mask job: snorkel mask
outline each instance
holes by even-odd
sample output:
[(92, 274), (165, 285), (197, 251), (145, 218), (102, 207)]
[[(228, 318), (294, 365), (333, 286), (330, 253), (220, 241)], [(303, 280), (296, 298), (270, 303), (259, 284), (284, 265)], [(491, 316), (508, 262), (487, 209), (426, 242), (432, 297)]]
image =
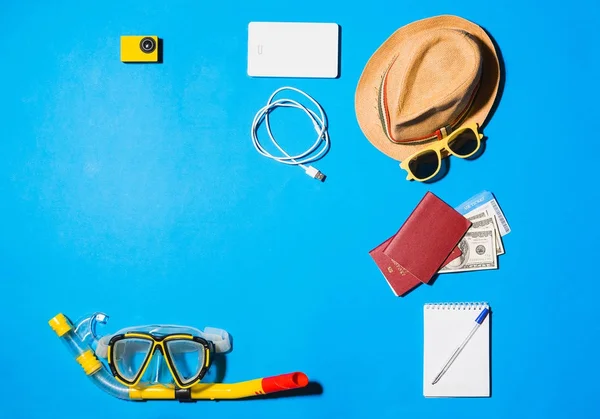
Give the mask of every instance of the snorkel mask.
[(66, 345), (87, 374), (98, 387), (116, 397), (127, 400), (169, 400), (190, 401), (204, 399), (214, 400), (243, 398), (303, 387), (308, 384), (308, 376), (299, 372), (229, 384), (200, 382), (210, 368), (214, 355), (231, 351), (231, 342), (229, 334), (225, 330), (207, 327), (203, 331), (190, 327), (170, 325), (152, 325), (126, 328), (112, 335), (97, 336), (96, 325), (107, 323), (108, 317), (101, 312), (79, 319), (74, 325), (64, 314), (59, 314), (49, 321), (50, 326)]

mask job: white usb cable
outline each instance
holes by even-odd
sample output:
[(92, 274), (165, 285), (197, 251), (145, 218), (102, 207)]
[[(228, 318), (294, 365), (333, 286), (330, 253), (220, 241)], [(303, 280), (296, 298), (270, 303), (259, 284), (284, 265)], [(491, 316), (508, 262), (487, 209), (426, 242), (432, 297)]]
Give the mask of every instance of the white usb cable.
[[(309, 165), (325, 155), (329, 151), (330, 143), (327, 127), (327, 120), (323, 109), (317, 101), (303, 91), (292, 87), (286, 86), (278, 89), (270, 96), (265, 106), (258, 111), (254, 118), (251, 129), (251, 135), (253, 144), (255, 148), (261, 155), (287, 165), (298, 166), (302, 168), (308, 176), (318, 180), (324, 181), (325, 175), (317, 169)], [(312, 146), (304, 152), (293, 156), (287, 153), (278, 143), (275, 139), (272, 133), (269, 120), (269, 114), (278, 107), (285, 107), (301, 109), (311, 118), (314, 127), (317, 134), (316, 140)], [(294, 100), (285, 98), (274, 100), (275, 95), (285, 90), (292, 90), (304, 96), (312, 102), (318, 109), (320, 116), (312, 110)], [(260, 143), (257, 132), (259, 127), (264, 120), (270, 140), (275, 146), (284, 156), (276, 156), (267, 151)]]

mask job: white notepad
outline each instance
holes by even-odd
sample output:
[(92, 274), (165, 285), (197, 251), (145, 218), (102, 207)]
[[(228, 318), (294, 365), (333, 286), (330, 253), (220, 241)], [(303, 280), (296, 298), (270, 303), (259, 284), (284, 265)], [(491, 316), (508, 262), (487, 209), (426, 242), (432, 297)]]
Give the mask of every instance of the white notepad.
[(490, 344), (489, 323), (490, 313), (448, 370), (435, 385), (431, 384), (456, 349), (463, 341), (472, 329), (479, 313), (485, 308), (490, 308), (484, 303), (444, 303), (442, 304), (425, 304), (424, 309), (424, 362), (423, 393), (425, 397), (490, 397), (490, 391)]

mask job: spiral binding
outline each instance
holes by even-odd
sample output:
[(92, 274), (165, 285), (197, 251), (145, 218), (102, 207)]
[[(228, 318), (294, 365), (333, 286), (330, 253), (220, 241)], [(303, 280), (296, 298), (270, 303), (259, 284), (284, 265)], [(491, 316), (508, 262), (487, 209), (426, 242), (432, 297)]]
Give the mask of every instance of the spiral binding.
[(485, 308), (489, 308), (488, 302), (453, 302), (451, 303), (431, 303), (425, 304), (424, 308), (434, 310), (481, 310)]

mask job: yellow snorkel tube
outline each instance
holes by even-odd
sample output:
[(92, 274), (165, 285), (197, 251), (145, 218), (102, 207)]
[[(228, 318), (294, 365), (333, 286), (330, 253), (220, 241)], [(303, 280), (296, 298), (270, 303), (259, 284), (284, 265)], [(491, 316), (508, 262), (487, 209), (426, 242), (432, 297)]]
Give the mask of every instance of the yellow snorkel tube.
[(71, 352), (86, 374), (97, 386), (107, 393), (115, 397), (126, 400), (177, 400), (181, 401), (238, 399), (256, 396), (304, 387), (308, 384), (308, 378), (304, 373), (298, 372), (228, 384), (222, 383), (197, 383), (187, 388), (180, 388), (174, 385), (158, 384), (129, 387), (118, 381), (104, 364), (97, 357), (91, 345), (98, 342), (95, 333), (96, 322), (104, 323), (106, 316), (100, 313), (96, 313), (73, 324), (65, 315), (59, 314), (49, 321), (50, 326)]

